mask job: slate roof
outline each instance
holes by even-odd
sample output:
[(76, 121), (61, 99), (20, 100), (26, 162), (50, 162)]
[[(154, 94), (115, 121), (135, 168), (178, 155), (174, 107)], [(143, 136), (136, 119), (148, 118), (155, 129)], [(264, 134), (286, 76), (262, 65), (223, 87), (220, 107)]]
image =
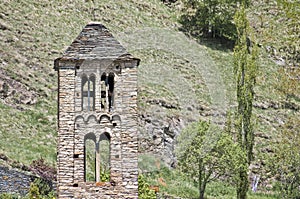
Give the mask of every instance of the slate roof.
[(72, 43), (65, 52), (62, 57), (59, 58), (55, 61), (64, 60), (73, 60), (98, 59), (137, 59), (130, 55), (126, 50), (113, 36), (105, 26), (97, 22), (92, 22), (85, 26), (79, 35)]

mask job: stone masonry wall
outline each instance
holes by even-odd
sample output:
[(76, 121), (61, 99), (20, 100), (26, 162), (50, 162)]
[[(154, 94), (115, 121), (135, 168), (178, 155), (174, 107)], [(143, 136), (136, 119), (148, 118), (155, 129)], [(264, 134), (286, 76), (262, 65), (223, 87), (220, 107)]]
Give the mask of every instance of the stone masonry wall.
[[(114, 97), (115, 109), (111, 112), (101, 110), (99, 104), (100, 96), (97, 92), (97, 88), (100, 81), (100, 77), (103, 71), (113, 71), (114, 64), (109, 65), (110, 68), (105, 67), (101, 61), (95, 62), (85, 63), (78, 70), (69, 63), (60, 63), (59, 67), (59, 121), (58, 144), (58, 192), (59, 198), (86, 198), (90, 199), (97, 198), (138, 198), (138, 161), (137, 157), (138, 153), (137, 122), (137, 64), (136, 60), (128, 60), (120, 63), (122, 69), (120, 73), (116, 75)], [(95, 137), (95, 141), (99, 140), (101, 133), (108, 133), (110, 136), (110, 182), (85, 182), (84, 163), (84, 146), (85, 136), (90, 133)], [(83, 73), (93, 73), (96, 77), (96, 97), (95, 101), (96, 107), (95, 111), (83, 111), (77, 106), (81, 106), (81, 82), (80, 78)]]
[(57, 161), (58, 169), (57, 179), (58, 183), (58, 194), (60, 198), (72, 198), (73, 194), (69, 190), (69, 186), (73, 186), (73, 170), (74, 162), (73, 158), (74, 144), (74, 106), (75, 74), (75, 69), (60, 69), (58, 72), (59, 91), (58, 96), (58, 101), (59, 105), (58, 110), (59, 110), (58, 121), (59, 132), (58, 133), (58, 163)]
[(123, 183), (125, 187), (125, 194), (130, 194), (137, 197), (138, 181), (137, 179), (138, 175), (138, 150), (137, 127), (137, 68), (125, 68), (122, 72), (122, 94), (121, 92), (122, 100), (122, 123), (124, 127), (122, 135), (122, 142), (123, 176)]

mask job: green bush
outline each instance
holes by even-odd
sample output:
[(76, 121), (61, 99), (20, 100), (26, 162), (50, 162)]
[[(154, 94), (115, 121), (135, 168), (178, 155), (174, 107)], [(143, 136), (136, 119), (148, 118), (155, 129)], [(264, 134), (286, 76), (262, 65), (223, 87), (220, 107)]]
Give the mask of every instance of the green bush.
[(41, 195), (39, 191), (39, 188), (37, 184), (33, 182), (34, 183), (31, 183), (29, 192), (28, 197), (30, 199), (42, 199)]
[(52, 189), (52, 188), (47, 181), (44, 180), (39, 178), (37, 178), (34, 180), (35, 181), (31, 183), (29, 192), (27, 198), (30, 199), (51, 199), (55, 198), (55, 193)]
[(149, 188), (149, 184), (146, 181), (145, 177), (141, 174), (139, 174), (138, 179), (138, 190), (139, 198), (144, 199), (155, 199), (156, 197), (155, 192)]
[(110, 171), (108, 170), (101, 169), (100, 174), (100, 178), (101, 182), (108, 182), (110, 179)]

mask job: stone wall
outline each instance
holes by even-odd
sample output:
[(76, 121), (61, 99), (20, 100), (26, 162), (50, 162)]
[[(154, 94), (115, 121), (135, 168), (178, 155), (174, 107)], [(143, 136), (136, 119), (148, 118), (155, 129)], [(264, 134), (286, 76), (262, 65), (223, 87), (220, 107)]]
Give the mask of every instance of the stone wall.
[(71, 68), (72, 69), (60, 69), (58, 72), (59, 91), (58, 100), (59, 105), (58, 109), (59, 113), (58, 118), (58, 125), (59, 129), (58, 136), (58, 145), (57, 164), (58, 166), (57, 171), (58, 191), (59, 197), (64, 198), (73, 198), (73, 193), (69, 190), (69, 186), (73, 186), (73, 165), (74, 137), (74, 107), (75, 74), (75, 70)]

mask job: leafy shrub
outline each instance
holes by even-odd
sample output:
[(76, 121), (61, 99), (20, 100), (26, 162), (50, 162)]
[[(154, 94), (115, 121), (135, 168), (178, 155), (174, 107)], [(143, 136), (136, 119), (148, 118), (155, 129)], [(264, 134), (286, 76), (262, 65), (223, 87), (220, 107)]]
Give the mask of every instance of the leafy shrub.
[(155, 199), (156, 197), (155, 192), (149, 188), (149, 184), (146, 182), (145, 177), (141, 174), (139, 174), (138, 179), (138, 190), (139, 198), (144, 199)]
[(31, 183), (30, 188), (28, 195), (28, 198), (31, 199), (51, 199), (55, 198), (55, 193), (52, 189), (52, 188), (47, 181), (43, 180), (45, 179), (36, 178), (34, 181), (34, 182)]
[(41, 199), (41, 195), (40, 194), (39, 189), (36, 183), (32, 182), (34, 183), (31, 183), (29, 192), (28, 197), (30, 199)]
[(110, 171), (108, 170), (104, 170), (104, 169), (100, 171), (100, 178), (101, 182), (108, 182), (110, 179)]

